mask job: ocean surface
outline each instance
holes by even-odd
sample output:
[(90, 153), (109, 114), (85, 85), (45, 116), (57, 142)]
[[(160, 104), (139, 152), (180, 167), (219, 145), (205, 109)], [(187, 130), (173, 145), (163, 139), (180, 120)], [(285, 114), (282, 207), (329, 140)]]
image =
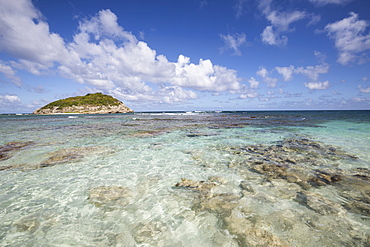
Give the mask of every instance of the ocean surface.
[(204, 247), (227, 246), (370, 246), (370, 111), (301, 111), (267, 112), (181, 112), (98, 115), (0, 115), (0, 246), (200, 246)]

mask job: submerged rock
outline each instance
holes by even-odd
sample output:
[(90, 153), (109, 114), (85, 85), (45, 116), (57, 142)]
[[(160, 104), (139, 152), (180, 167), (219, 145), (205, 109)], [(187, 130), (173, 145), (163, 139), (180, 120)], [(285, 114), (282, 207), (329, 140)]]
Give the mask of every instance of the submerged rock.
[(182, 188), (190, 189), (193, 191), (198, 192), (198, 195), (194, 202), (193, 209), (197, 211), (209, 211), (214, 212), (220, 214), (228, 214), (237, 204), (236, 202), (242, 197), (238, 194), (228, 193), (213, 193), (212, 188), (213, 188), (226, 182), (225, 180), (219, 177), (211, 177), (206, 181), (202, 181), (196, 182), (191, 180), (185, 179), (175, 185), (175, 187)]
[(21, 164), (11, 164), (13, 165), (1, 166), (0, 167), (0, 171), (5, 170), (14, 169), (18, 170), (25, 171), (37, 169), (41, 168), (40, 167), (40, 165)]
[(241, 148), (233, 148), (229, 151), (235, 155), (242, 156), (245, 161), (232, 165), (237, 169), (242, 170), (247, 169), (264, 175), (268, 181), (275, 179), (283, 179), (291, 183), (297, 183), (304, 189), (308, 189), (314, 187), (327, 185), (339, 182), (341, 179), (341, 173), (338, 171), (330, 171), (317, 169), (323, 161), (327, 160), (334, 161), (344, 159), (348, 159), (352, 160), (358, 157), (348, 154), (340, 149), (323, 143), (303, 138), (297, 139), (289, 139), (278, 142), (278, 144), (268, 146), (262, 145), (252, 145)]
[(229, 193), (223, 193), (219, 194), (215, 194), (210, 197), (206, 198), (203, 196), (198, 197), (194, 202), (192, 209), (199, 212), (200, 211), (208, 211), (216, 214), (223, 217), (230, 215), (231, 211), (236, 207), (238, 206), (238, 201), (240, 200), (241, 196), (237, 194)]
[(167, 231), (168, 228), (163, 222), (159, 221), (152, 221), (146, 224), (141, 223), (133, 229), (133, 233), (135, 241), (140, 244), (141, 243), (152, 243), (159, 239), (163, 233)]
[(345, 214), (346, 210), (338, 204), (335, 203), (329, 200), (318, 194), (310, 192), (304, 191), (306, 192), (298, 192), (296, 197), (295, 200), (301, 204), (308, 207), (309, 208), (320, 214), (324, 215), (328, 214), (344, 216), (342, 215)]
[(32, 216), (28, 216), (23, 218), (19, 220), (13, 224), (18, 231), (23, 232), (28, 232), (32, 233), (36, 231), (39, 228), (40, 224), (40, 223), (37, 216), (33, 215)]
[(0, 161), (6, 160), (12, 157), (11, 152), (13, 152), (29, 146), (35, 144), (33, 141), (28, 141), (26, 142), (10, 142), (0, 146)]
[(335, 184), (335, 188), (337, 189), (339, 195), (346, 199), (342, 202), (344, 207), (351, 212), (362, 215), (370, 216), (370, 180), (360, 178), (356, 176), (346, 175), (348, 176), (342, 176), (342, 179), (340, 183)]
[(263, 218), (255, 214), (250, 214), (250, 217), (245, 217), (245, 210), (239, 208), (235, 208), (229, 216), (224, 218), (223, 221), (225, 226), (232, 234), (237, 236), (237, 239), (241, 246), (263, 246), (268, 247), (272, 246), (279, 247), (286, 247), (291, 246), (285, 240), (280, 237), (269, 230), (270, 226), (270, 223), (266, 223)]
[[(281, 205), (281, 194), (266, 193), (261, 190), (257, 192), (255, 187), (251, 182), (244, 180), (239, 183), (240, 192), (233, 188), (230, 193), (213, 193), (225, 184), (210, 184), (212, 179), (198, 182), (185, 179), (178, 183), (177, 187), (194, 191), (194, 197), (192, 210), (196, 212), (210, 212), (218, 217), (220, 225), (231, 234), (240, 246), (281, 246), (316, 246), (320, 244), (327, 246), (360, 246), (367, 241), (367, 234), (357, 234), (352, 221), (345, 217), (347, 207), (351, 207), (355, 210), (368, 210), (367, 203), (356, 201), (346, 207), (339, 202), (335, 202), (320, 194), (303, 190), (298, 186), (293, 186), (292, 197), (287, 197)], [(345, 235), (338, 239), (338, 235), (349, 230), (353, 229), (353, 237)], [(343, 176), (343, 180), (333, 184), (337, 186), (348, 178)], [(293, 207), (286, 208), (286, 203), (297, 205)], [(362, 198), (358, 192), (356, 197)], [(315, 230), (315, 237), (311, 237)]]
[[(358, 246), (369, 241), (366, 234), (355, 234), (354, 225), (352, 221), (346, 217), (347, 212), (364, 215), (365, 220), (370, 214), (370, 171), (363, 169), (355, 169), (351, 171), (345, 171), (338, 168), (329, 168), (328, 164), (342, 160), (353, 160), (358, 158), (335, 147), (307, 139), (288, 139), (273, 145), (253, 145), (240, 148), (224, 148), (233, 154), (230, 167), (245, 179), (240, 182), (238, 189), (233, 187), (227, 191), (220, 189), (228, 183), (221, 180), (209, 178), (205, 181), (195, 181), (183, 179), (175, 187), (191, 190), (194, 196), (192, 210), (196, 212), (209, 212), (217, 216), (221, 226), (233, 236), (240, 246), (316, 246), (322, 244), (326, 246)], [(335, 193), (329, 198), (324, 195), (328, 189), (334, 189)], [(342, 234), (353, 228), (353, 236)], [(338, 240), (340, 234), (344, 235)], [(313, 230), (315, 235), (313, 239)]]
[[(0, 166), (0, 170), (16, 169), (24, 171), (31, 170), (63, 164), (81, 161), (85, 157), (88, 155), (98, 154), (99, 155), (103, 154), (107, 154), (111, 152), (104, 147), (96, 146), (90, 147), (76, 147), (61, 149), (55, 152), (49, 153), (50, 157), (38, 164), (13, 164), (4, 166)], [(16, 144), (12, 143), (11, 148), (7, 145), (6, 150), (16, 150), (27, 146), (33, 144), (33, 142), (26, 143), (22, 143)]]
[(40, 164), (40, 167), (46, 167), (53, 166), (61, 164), (73, 162), (77, 162), (81, 160), (87, 155), (90, 154), (102, 154), (108, 152), (105, 148), (97, 146), (94, 146), (90, 147), (75, 147), (62, 149), (55, 152), (51, 153), (51, 157), (50, 157), (46, 160)]
[(211, 190), (215, 185), (216, 187), (216, 183), (207, 181), (200, 181), (196, 182), (188, 179), (184, 179), (183, 177), (182, 181), (176, 184), (175, 187), (184, 188), (188, 188), (192, 190), (200, 192), (209, 195), (207, 194), (211, 194)]
[(105, 207), (112, 208), (125, 206), (129, 204), (131, 199), (133, 195), (131, 190), (125, 187), (119, 186), (101, 186), (94, 188), (90, 189), (89, 194), (88, 200), (96, 206), (99, 207)]
[[(247, 218), (243, 212), (247, 206), (239, 193), (211, 193), (210, 190), (217, 185), (208, 181), (195, 182), (187, 179), (183, 179), (180, 183), (176, 184), (177, 187), (187, 188), (198, 192), (198, 196), (196, 196), (192, 209), (195, 211), (200, 212), (207, 211), (216, 214), (220, 219), (224, 228), (237, 237), (236, 239), (240, 246), (277, 246), (281, 247), (290, 246), (287, 242), (271, 232), (263, 228), (260, 221), (257, 222), (255, 217)], [(252, 191), (253, 190), (244, 183), (239, 186)]]

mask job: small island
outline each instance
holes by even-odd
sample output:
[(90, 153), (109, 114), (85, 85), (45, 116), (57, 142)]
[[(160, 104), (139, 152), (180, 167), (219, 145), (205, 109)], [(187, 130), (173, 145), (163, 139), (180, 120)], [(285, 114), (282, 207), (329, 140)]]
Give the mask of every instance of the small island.
[(69, 98), (58, 100), (50, 103), (33, 112), (33, 114), (41, 115), (54, 114), (100, 114), (123, 113), (130, 113), (135, 112), (125, 105), (125, 104), (111, 96), (100, 93), (95, 93), (93, 94), (88, 94), (84, 96), (69, 97)]

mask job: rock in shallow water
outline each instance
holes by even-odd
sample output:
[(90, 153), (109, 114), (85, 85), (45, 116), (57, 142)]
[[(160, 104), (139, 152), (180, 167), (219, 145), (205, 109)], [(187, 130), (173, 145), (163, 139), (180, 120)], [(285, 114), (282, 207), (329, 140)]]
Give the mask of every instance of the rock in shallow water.
[(107, 152), (106, 148), (97, 146), (92, 146), (90, 147), (75, 147), (62, 149), (55, 152), (51, 153), (51, 157), (48, 158), (48, 159), (41, 163), (40, 167), (47, 167), (66, 163), (75, 162), (81, 161), (83, 157), (89, 154), (100, 154), (107, 153)]
[(129, 204), (131, 199), (133, 195), (131, 190), (125, 187), (119, 186), (101, 186), (94, 188), (90, 189), (88, 198), (91, 203), (98, 207), (105, 207), (112, 208), (125, 206)]
[(283, 179), (291, 183), (297, 183), (304, 189), (332, 184), (341, 180), (341, 174), (337, 171), (327, 171), (319, 168), (323, 162), (333, 162), (339, 160), (347, 159), (352, 160), (357, 159), (357, 157), (347, 153), (338, 148), (319, 142), (303, 138), (283, 140), (277, 144), (268, 146), (264, 145), (252, 145), (241, 148), (231, 148), (230, 153), (243, 157), (245, 161), (233, 166), (237, 169), (242, 171), (247, 169), (264, 175), (269, 182), (272, 179)]
[[(194, 200), (193, 210), (198, 212), (207, 211), (216, 214), (220, 219), (223, 225), (231, 234), (236, 236), (236, 239), (240, 246), (277, 246), (281, 247), (289, 246), (288, 243), (271, 232), (256, 224), (255, 218), (247, 218), (242, 211), (247, 209), (244, 201), (241, 201), (242, 196), (240, 194), (230, 193), (212, 193), (211, 189), (217, 185), (207, 180), (208, 181), (195, 182), (187, 179), (183, 179), (180, 183), (176, 184), (176, 187), (186, 188), (198, 192), (198, 196)], [(242, 188), (246, 186), (245, 180), (240, 186)], [(212, 177), (211, 180), (215, 180)]]
[(28, 232), (32, 233), (36, 231), (39, 228), (40, 224), (38, 217), (34, 216), (28, 216), (21, 219), (14, 223), (14, 225), (18, 231), (23, 232)]
[(11, 152), (16, 151), (34, 144), (36, 144), (32, 141), (29, 141), (25, 142), (10, 142), (0, 146), (0, 161), (5, 160), (6, 160), (12, 157)]
[(184, 179), (183, 177), (182, 181), (176, 184), (175, 187), (182, 188), (188, 188), (192, 190), (200, 192), (208, 195), (209, 194), (211, 193), (211, 189), (216, 186), (216, 183), (207, 181), (202, 181), (196, 182), (188, 179)]
[(320, 214), (324, 215), (329, 214), (335, 215), (342, 216), (345, 214), (346, 210), (338, 204), (331, 201), (318, 194), (310, 192), (304, 191), (306, 192), (298, 192), (296, 197), (295, 200), (301, 204), (308, 207), (309, 208)]
[(133, 229), (134, 235), (134, 239), (135, 239), (137, 243), (152, 243), (159, 239), (163, 233), (167, 231), (168, 227), (162, 222), (158, 221), (152, 221), (146, 224), (141, 223)]
[(269, 231), (265, 229), (267, 225), (264, 224), (262, 219), (258, 217), (253, 217), (257, 219), (250, 219), (245, 217), (241, 217), (239, 210), (234, 210), (229, 217), (224, 218), (224, 223), (226, 227), (229, 231), (235, 235), (237, 235), (240, 246), (261, 246), (268, 247), (272, 246), (277, 247), (289, 247), (290, 245), (286, 241)]
[(370, 180), (361, 177), (346, 175), (348, 176), (342, 176), (342, 179), (340, 183), (335, 184), (335, 188), (337, 189), (339, 195), (347, 200), (343, 200), (343, 206), (351, 212), (362, 215), (370, 216)]
[[(211, 212), (218, 217), (222, 226), (235, 236), (240, 246), (316, 246), (322, 244), (326, 246), (362, 246), (361, 244), (368, 242), (366, 234), (353, 236), (346, 234), (349, 229), (355, 229), (354, 224), (346, 215), (348, 210), (353, 213), (370, 216), (370, 172), (364, 169), (356, 169), (352, 171), (345, 171), (335, 166), (338, 160), (353, 160), (358, 158), (330, 145), (306, 139), (289, 139), (270, 146), (260, 145), (254, 145), (241, 148), (227, 148), (223, 149), (235, 155), (232, 159), (237, 160), (231, 168), (245, 179), (239, 186), (240, 191), (230, 189), (230, 193), (216, 193), (220, 185), (209, 180), (197, 182), (184, 179), (175, 186), (195, 191), (192, 209), (196, 212)], [(335, 195), (329, 198), (325, 196), (328, 190), (333, 190)], [(254, 176), (258, 176), (260, 184), (255, 184)], [(271, 187), (271, 193), (266, 191), (267, 186)], [(289, 216), (284, 214), (289, 211)], [(334, 224), (336, 229), (331, 229)]]

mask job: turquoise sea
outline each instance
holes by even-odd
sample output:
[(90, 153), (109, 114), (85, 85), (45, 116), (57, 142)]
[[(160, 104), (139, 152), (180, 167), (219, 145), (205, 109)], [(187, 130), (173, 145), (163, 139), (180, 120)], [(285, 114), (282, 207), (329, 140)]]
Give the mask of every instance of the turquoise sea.
[(370, 246), (370, 111), (298, 111), (266, 112), (169, 112), (102, 115), (0, 115), (0, 246), (200, 246), (204, 247), (225, 246)]

